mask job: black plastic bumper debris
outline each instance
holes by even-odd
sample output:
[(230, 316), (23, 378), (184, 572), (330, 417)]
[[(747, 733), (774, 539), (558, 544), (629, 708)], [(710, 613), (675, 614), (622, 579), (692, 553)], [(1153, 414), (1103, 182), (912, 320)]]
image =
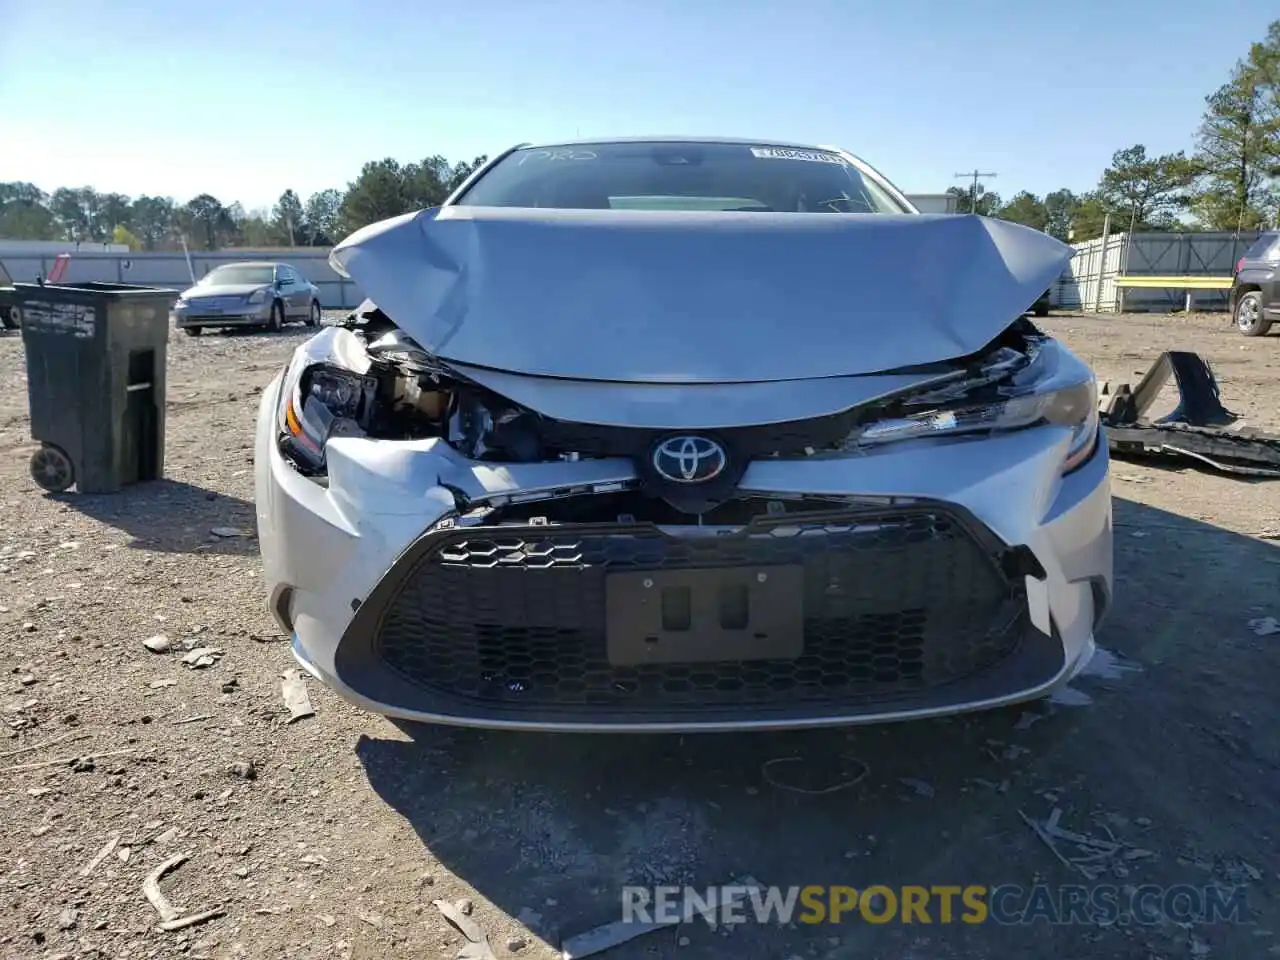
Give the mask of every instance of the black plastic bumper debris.
[[(1270, 435), (1252, 428), (1237, 429), (1237, 416), (1222, 405), (1218, 383), (1207, 361), (1193, 352), (1172, 351), (1161, 354), (1137, 385), (1101, 383), (1099, 394), (1099, 411), (1111, 453), (1117, 457), (1142, 457), (1166, 455), (1194, 460), (1226, 473), (1257, 477), (1280, 478), (1280, 435)], [(1179, 397), (1178, 406), (1168, 415), (1153, 421), (1145, 416), (1172, 374), (1175, 379)]]
[(178, 291), (129, 284), (86, 282), (49, 285), (20, 283), (15, 285), (22, 317), (32, 438), (43, 444), (30, 461), (31, 476), (39, 486), (51, 492), (64, 491), (75, 485), (81, 493), (109, 493), (135, 482), (157, 479), (163, 476), (167, 345), (169, 333), (169, 311)]

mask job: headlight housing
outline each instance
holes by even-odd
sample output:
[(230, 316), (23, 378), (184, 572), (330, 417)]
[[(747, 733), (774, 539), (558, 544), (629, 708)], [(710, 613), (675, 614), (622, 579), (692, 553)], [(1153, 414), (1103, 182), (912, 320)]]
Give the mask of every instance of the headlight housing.
[(281, 430), (281, 449), (295, 460), (299, 465), (312, 472), (321, 472), (325, 465), (325, 447), (330, 437), (363, 436), (365, 432), (361, 424), (374, 402), (377, 386), (372, 378), (329, 364), (315, 364), (304, 368), (291, 384), (287, 379), (283, 385), (279, 422)]
[(1087, 381), (1041, 392), (1029, 392), (980, 403), (957, 405), (870, 423), (850, 436), (850, 445), (855, 448), (929, 436), (949, 436), (1021, 429), (1041, 425), (1065, 426), (1072, 429), (1071, 441), (1062, 469), (1066, 474), (1086, 462), (1096, 449), (1099, 433), (1096, 380), (1091, 377)]
[(265, 287), (250, 293), (247, 298), (247, 303), (252, 304), (261, 304), (267, 299), (268, 291)]

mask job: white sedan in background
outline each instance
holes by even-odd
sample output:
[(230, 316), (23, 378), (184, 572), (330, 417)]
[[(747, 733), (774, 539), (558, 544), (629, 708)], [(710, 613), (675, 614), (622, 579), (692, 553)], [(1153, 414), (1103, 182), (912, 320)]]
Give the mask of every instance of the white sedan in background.
[(286, 322), (301, 322), (311, 326), (320, 326), (322, 313), (319, 288), (308, 280), (295, 268), (287, 264), (271, 262), (244, 262), (219, 265), (193, 286), (182, 292), (172, 309), (175, 325), (192, 336), (199, 336), (205, 328), (228, 327), (251, 327), (279, 331)]

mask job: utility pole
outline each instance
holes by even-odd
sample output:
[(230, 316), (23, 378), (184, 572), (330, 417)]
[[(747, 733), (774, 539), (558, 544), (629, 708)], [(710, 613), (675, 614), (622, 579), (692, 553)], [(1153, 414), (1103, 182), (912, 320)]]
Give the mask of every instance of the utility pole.
[(983, 172), (975, 168), (972, 172), (958, 173), (954, 175), (956, 179), (971, 179), (972, 183), (970, 191), (971, 206), (970, 213), (976, 213), (977, 208), (976, 204), (978, 193), (979, 180), (982, 178), (994, 178), (998, 175), (994, 172)]

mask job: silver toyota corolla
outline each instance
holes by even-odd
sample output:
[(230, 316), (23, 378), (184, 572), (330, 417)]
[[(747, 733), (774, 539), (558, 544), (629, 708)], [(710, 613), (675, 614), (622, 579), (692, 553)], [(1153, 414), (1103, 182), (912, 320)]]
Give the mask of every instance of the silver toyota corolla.
[(221, 265), (212, 270), (197, 283), (183, 292), (173, 307), (174, 324), (192, 336), (199, 336), (206, 327), (259, 327), (278, 332), (286, 322), (300, 321), (309, 326), (319, 326), (322, 315), (319, 288), (309, 281), (295, 268), (287, 264), (271, 262), (244, 262)]
[(303, 667), (350, 701), (382, 714), (428, 722), (551, 730), (678, 731), (799, 727), (927, 717), (1044, 697), (1083, 668), (1112, 593), (1110, 473), (1091, 370), (1023, 315), (1068, 262), (1069, 248), (1025, 226), (965, 215), (922, 215), (878, 172), (843, 150), (757, 141), (645, 139), (519, 147), (491, 160), (441, 206), (359, 230), (333, 250), (331, 263), (371, 298), (345, 322), (306, 341), (262, 396), (256, 442), (257, 513), (269, 601)]

